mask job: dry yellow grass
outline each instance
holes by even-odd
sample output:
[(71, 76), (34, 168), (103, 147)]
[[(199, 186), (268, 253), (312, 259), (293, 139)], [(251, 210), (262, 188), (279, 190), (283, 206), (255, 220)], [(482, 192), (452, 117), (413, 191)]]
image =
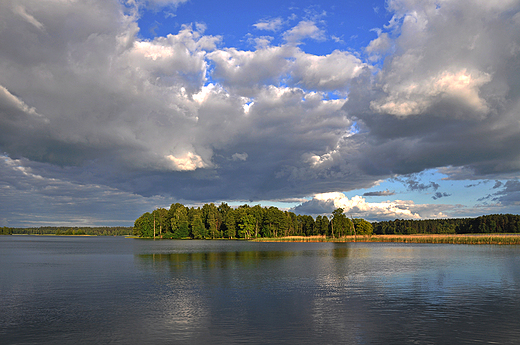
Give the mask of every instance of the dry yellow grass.
[(324, 236), (293, 236), (273, 238), (258, 238), (251, 241), (264, 242), (388, 242), (411, 243), (438, 243), (461, 244), (520, 244), (520, 234), (433, 234), (414, 234), (412, 235), (383, 235), (361, 236), (347, 236), (339, 238), (328, 238)]

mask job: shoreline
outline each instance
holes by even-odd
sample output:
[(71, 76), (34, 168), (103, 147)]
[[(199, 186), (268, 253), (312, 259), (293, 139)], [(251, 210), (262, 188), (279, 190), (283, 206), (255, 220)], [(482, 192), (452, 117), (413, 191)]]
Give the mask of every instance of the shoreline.
[[(357, 236), (351, 235), (338, 238), (327, 237), (322, 235), (310, 236), (292, 236), (269, 238), (261, 238), (239, 239), (238, 238), (228, 239), (221, 238), (217, 239), (199, 239), (202, 240), (224, 240), (258, 242), (313, 242), (346, 243), (362, 242), (387, 243), (447, 244), (459, 244), (476, 245), (480, 244), (503, 245), (520, 245), (520, 233), (509, 233), (507, 234), (421, 234), (399, 235), (394, 234), (384, 235), (361, 235)], [(50, 236), (73, 237), (103, 237), (112, 235), (91, 235), (35, 234), (12, 234), (12, 236)], [(149, 240), (154, 238), (143, 238), (133, 235), (118, 235), (126, 238), (135, 239), (145, 239)], [(155, 240), (194, 240), (189, 238), (181, 239), (164, 239), (158, 238)]]
[(78, 237), (85, 236), (97, 236), (99, 235), (81, 234), (78, 235), (74, 234), (67, 234), (69, 235), (62, 234), (36, 234), (38, 233), (32, 234), (22, 234), (14, 233), (10, 235), (13, 236), (68, 236), (66, 237), (74, 236)]

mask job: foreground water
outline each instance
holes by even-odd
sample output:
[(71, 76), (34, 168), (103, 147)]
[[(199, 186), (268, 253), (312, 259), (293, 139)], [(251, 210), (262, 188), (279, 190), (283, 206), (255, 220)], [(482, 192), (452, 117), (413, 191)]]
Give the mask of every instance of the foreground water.
[(104, 237), (0, 236), (0, 343), (5, 344), (365, 344), (475, 344), (483, 343), (518, 344), (520, 336), (520, 246), (431, 245), (383, 243), (254, 243), (231, 241), (159, 241)]

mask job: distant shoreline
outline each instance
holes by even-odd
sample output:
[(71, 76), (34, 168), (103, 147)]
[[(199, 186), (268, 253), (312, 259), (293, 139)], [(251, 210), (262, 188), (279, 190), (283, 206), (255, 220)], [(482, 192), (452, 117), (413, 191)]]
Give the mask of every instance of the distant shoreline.
[(50, 236), (71, 237), (116, 237), (135, 238), (139, 238), (138, 236), (132, 235), (106, 235), (86, 234), (81, 234), (77, 235), (73, 234), (72, 235), (66, 234), (68, 235), (62, 234), (16, 234), (12, 234), (8, 236)]
[(57, 236), (72, 237), (70, 236), (77, 237), (87, 237), (98, 236), (100, 235), (82, 234), (77, 234), (79, 235), (73, 234), (66, 234), (68, 235), (62, 234), (39, 234), (35, 233), (31, 234), (21, 234), (13, 233), (12, 236)]

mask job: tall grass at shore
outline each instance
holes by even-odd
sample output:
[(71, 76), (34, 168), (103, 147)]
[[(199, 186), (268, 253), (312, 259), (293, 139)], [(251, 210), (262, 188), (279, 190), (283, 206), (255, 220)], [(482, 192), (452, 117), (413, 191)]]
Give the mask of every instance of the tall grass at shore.
[(294, 236), (274, 238), (259, 238), (251, 240), (258, 242), (387, 242), (410, 243), (428, 243), (451, 244), (487, 244), (510, 245), (515, 245), (520, 244), (520, 234), (468, 234), (464, 235), (446, 234), (438, 234), (428, 235), (419, 234), (415, 235), (383, 235), (361, 236), (347, 236), (339, 238), (332, 238), (324, 236)]

